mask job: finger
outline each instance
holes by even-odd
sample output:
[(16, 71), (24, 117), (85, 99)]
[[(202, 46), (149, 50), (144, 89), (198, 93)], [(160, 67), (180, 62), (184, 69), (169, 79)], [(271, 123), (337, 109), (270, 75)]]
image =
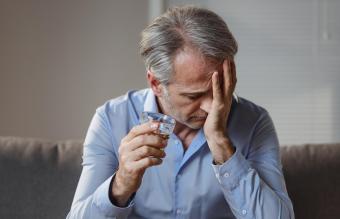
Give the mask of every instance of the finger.
[(135, 162), (134, 161), (134, 165), (133, 163), (135, 169), (141, 170), (145, 170), (147, 168), (152, 166), (159, 165), (162, 163), (162, 159), (157, 158), (153, 157), (148, 157), (144, 158)]
[(164, 151), (157, 148), (156, 148), (149, 146), (143, 146), (131, 152), (129, 159), (135, 161), (137, 161), (147, 157), (151, 157), (160, 158), (160, 159), (165, 157), (165, 155), (166, 155)]
[(220, 81), (218, 72), (214, 72), (212, 76), (212, 85), (213, 95), (213, 99), (218, 101), (222, 101), (223, 97), (222, 98), (222, 93)]
[(145, 145), (152, 146), (160, 149), (166, 147), (168, 140), (166, 139), (164, 139), (160, 136), (156, 134), (151, 134), (153, 133), (149, 134), (140, 135), (136, 137), (126, 144), (126, 149), (130, 151), (136, 150), (136, 149)]
[(227, 59), (225, 59), (223, 63), (223, 67), (224, 85), (224, 95), (229, 96), (233, 93), (233, 82), (232, 69), (231, 71), (232, 66), (231, 62)]
[(140, 125), (134, 126), (127, 135), (127, 136), (124, 137), (122, 141), (127, 142), (131, 141), (133, 139), (137, 136), (149, 133), (151, 133), (157, 130), (159, 126), (159, 123), (157, 122), (151, 121)]

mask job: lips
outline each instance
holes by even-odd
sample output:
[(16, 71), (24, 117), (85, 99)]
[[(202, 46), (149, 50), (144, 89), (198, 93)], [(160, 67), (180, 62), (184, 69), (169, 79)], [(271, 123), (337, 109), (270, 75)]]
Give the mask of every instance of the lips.
[(205, 120), (206, 120), (207, 117), (206, 116), (200, 117), (194, 116), (196, 117), (192, 117), (191, 119), (196, 121)]

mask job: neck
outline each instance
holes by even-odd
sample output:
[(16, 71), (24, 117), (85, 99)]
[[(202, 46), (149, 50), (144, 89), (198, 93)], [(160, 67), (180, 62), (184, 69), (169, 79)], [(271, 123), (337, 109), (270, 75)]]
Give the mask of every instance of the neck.
[(183, 141), (187, 139), (191, 139), (195, 136), (198, 131), (199, 130), (193, 129), (185, 125), (178, 122), (177, 122), (175, 127), (174, 132), (176, 135), (177, 136)]

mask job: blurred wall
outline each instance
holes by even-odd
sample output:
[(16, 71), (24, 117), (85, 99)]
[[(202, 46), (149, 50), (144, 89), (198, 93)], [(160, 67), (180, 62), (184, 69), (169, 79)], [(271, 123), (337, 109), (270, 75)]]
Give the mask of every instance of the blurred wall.
[(266, 108), (273, 119), (278, 135), (281, 144), (294, 144), (340, 142), (340, 21), (340, 0), (288, 0), (284, 1), (258, 0), (165, 0), (165, 7), (176, 5), (193, 4), (213, 10), (226, 21), (239, 44), (239, 50), (235, 58), (238, 79), (236, 89), (237, 94), (252, 101)]
[(340, 142), (340, 34), (339, 15), (340, 1), (330, 0), (273, 1), (265, 0), (256, 0), (256, 4), (250, 0), (214, 0), (210, 1), (198, 0), (121, 0), (117, 1), (99, 0), (0, 0), (0, 135), (28, 136), (55, 139), (84, 138), (88, 126), (96, 108), (109, 99), (125, 93), (128, 89), (138, 89), (146, 86), (144, 65), (138, 55), (139, 34), (151, 19), (158, 15), (166, 8), (174, 5), (193, 4), (212, 9), (225, 19), (239, 43), (239, 51), (236, 58), (238, 81), (236, 92), (240, 95), (266, 108), (270, 113), (276, 126), (281, 144)]
[(148, 23), (148, 0), (135, 1), (131, 0), (117, 1), (69, 0), (0, 0), (0, 135), (8, 135), (38, 137), (58, 140), (67, 139), (84, 138), (91, 119), (97, 107), (109, 99), (125, 93), (128, 89), (137, 89), (146, 87), (144, 66), (138, 52), (139, 33)]

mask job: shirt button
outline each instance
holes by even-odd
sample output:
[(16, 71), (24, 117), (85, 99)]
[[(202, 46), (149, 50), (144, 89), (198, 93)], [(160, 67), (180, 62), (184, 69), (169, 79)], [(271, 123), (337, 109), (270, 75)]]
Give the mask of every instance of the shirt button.
[(225, 174), (224, 172), (224, 177), (229, 177), (230, 175), (227, 171)]
[(247, 212), (244, 208), (242, 211), (242, 215), (246, 215)]
[(177, 209), (176, 214), (181, 214), (182, 213), (180, 209)]
[(175, 140), (175, 144), (177, 144), (178, 146), (179, 142), (178, 140), (177, 140)]

